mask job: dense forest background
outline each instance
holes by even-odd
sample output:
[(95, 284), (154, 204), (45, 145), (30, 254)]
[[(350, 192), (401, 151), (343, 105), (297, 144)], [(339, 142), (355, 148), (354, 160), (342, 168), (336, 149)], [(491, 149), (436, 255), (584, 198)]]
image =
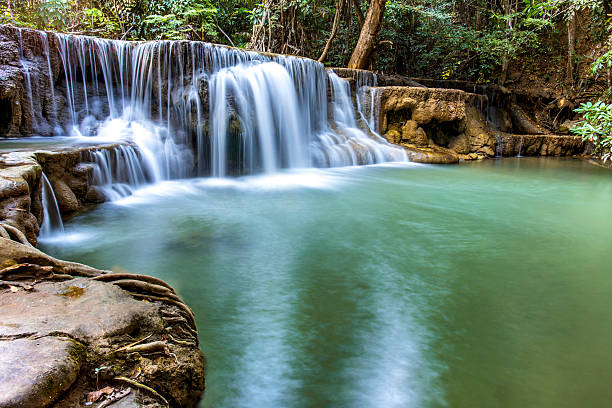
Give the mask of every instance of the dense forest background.
[[(507, 84), (540, 80), (569, 91), (587, 87), (587, 82), (599, 79), (604, 83), (593, 92), (606, 93), (610, 80), (610, 56), (605, 53), (608, 46), (610, 4), (608, 0), (387, 0), (385, 5), (383, 22), (370, 66), (374, 70), (420, 77), (466, 80)], [(0, 10), (0, 22), (22, 26), (130, 40), (177, 39), (199, 40), (278, 53), (299, 55), (321, 60), (328, 66), (346, 66), (358, 39), (369, 2), (361, 0), (13, 0), (4, 0)]]

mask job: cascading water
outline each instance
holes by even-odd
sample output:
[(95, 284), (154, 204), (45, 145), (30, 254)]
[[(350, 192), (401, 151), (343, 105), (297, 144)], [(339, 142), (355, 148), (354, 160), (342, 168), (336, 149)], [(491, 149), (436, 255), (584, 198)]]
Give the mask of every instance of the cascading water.
[(64, 228), (62, 219), (54, 192), (50, 182), (49, 181), (44, 172), (43, 172), (41, 177), (42, 187), (43, 218), (39, 236), (43, 239), (51, 237), (54, 234), (63, 232)]
[[(166, 41), (139, 43), (57, 34), (56, 42), (63, 71), (61, 79), (49, 82), (55, 94), (62, 85), (68, 111), (64, 132), (93, 141), (128, 141), (135, 145), (152, 181), (207, 175), (220, 176), (276, 171), (285, 168), (366, 164), (392, 160), (407, 160), (401, 150), (391, 146), (368, 129), (360, 129), (354, 115), (354, 109), (348, 85), (317, 62), (298, 57), (270, 56), (200, 42)], [(373, 85), (370, 74), (357, 84), (359, 88)], [(328, 111), (328, 85), (332, 86), (330, 103), (332, 114)]]
[[(93, 151), (81, 159), (94, 165), (94, 183), (108, 200), (115, 200), (130, 194), (134, 188), (144, 184), (163, 180), (212, 175), (216, 177), (275, 172), (281, 169), (355, 165), (408, 160), (404, 150), (390, 144), (371, 129), (375, 124), (374, 102), (367, 120), (362, 112), (360, 99), (364, 89), (376, 85), (376, 76), (365, 73), (356, 79), (356, 111), (349, 84), (319, 63), (305, 58), (267, 55), (199, 42), (179, 41), (129, 42), (70, 35), (40, 33), (35, 41), (42, 42), (38, 57), (31, 52), (24, 54), (24, 43), (19, 29), (20, 54), (33, 121), (32, 129), (73, 136), (91, 143), (117, 143), (117, 148)], [(46, 221), (56, 218), (61, 221), (50, 185), (45, 181), (45, 207), (48, 214)], [(31, 58), (45, 59), (46, 67), (35, 70)], [(60, 61), (60, 76), (54, 76), (53, 61)], [(43, 102), (40, 94), (48, 85), (50, 96)], [(56, 222), (44, 226), (43, 234), (49, 234)]]
[(151, 181), (155, 181), (156, 174), (154, 173), (154, 169), (143, 167), (147, 162), (140, 159), (139, 154), (134, 147), (127, 145), (120, 145), (112, 149), (104, 149), (84, 152), (83, 162), (88, 162), (93, 164), (93, 177), (92, 184), (100, 189), (107, 200), (114, 201), (127, 196), (131, 194), (134, 187), (141, 186)]

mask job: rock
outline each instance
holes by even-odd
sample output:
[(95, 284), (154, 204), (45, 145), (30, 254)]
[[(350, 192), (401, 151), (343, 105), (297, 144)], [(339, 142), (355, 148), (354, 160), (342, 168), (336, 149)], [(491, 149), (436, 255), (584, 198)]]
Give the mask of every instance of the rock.
[(17, 407), (30, 408), (44, 408), (51, 404), (75, 382), (81, 366), (81, 361), (84, 347), (73, 339), (62, 337), (48, 336), (35, 339), (29, 338), (0, 341), (0, 408)]
[(87, 192), (85, 199), (86, 202), (95, 204), (102, 203), (106, 201), (106, 197), (102, 189), (96, 186), (90, 186)]
[(10, 153), (0, 155), (0, 222), (7, 223), (17, 228), (25, 234), (29, 242), (36, 244), (39, 230), (39, 221), (42, 211), (42, 206), (40, 202), (40, 178), (42, 171), (40, 166), (36, 161), (31, 153)]
[(402, 128), (402, 135), (401, 137), (402, 141), (411, 144), (418, 146), (428, 146), (428, 141), (427, 136), (424, 130), (420, 127), (419, 127), (417, 122), (413, 120), (407, 120)]
[[(33, 288), (12, 291), (0, 285), (0, 385), (0, 407), (11, 406), (65, 408), (84, 405), (84, 395), (104, 387), (122, 390), (129, 388), (134, 395), (115, 405), (129, 407), (162, 407), (167, 400), (170, 407), (196, 407), (204, 389), (204, 358), (199, 348), (192, 312), (183, 305), (168, 285), (154, 278), (122, 272), (113, 274), (97, 271), (94, 277), (68, 277), (75, 269), (60, 267), (75, 264), (55, 259), (33, 248), (0, 237), (0, 262), (2, 266), (27, 263), (34, 266), (52, 263), (51, 275), (41, 275), (35, 280), (25, 273), (28, 269), (27, 265), (12, 269), (10, 279), (26, 280)], [(152, 388), (156, 393), (145, 391), (125, 378)], [(124, 348), (133, 343), (139, 344), (131, 350)], [(0, 268), (0, 275), (8, 272)], [(148, 343), (159, 347), (148, 348)], [(46, 274), (50, 271), (39, 266)]]
[(448, 146), (449, 148), (457, 153), (462, 154), (469, 154), (471, 146), (470, 145), (470, 139), (464, 132), (458, 135), (450, 138)]
[(393, 127), (387, 131), (384, 135), (385, 138), (390, 142), (395, 144), (399, 144), (401, 142), (402, 136), (398, 130), (394, 127)]
[(55, 179), (51, 181), (51, 182), (58, 205), (60, 210), (62, 214), (69, 214), (73, 213), (77, 211), (81, 208), (79, 201), (74, 193), (70, 188), (63, 180), (59, 179)]
[(567, 120), (564, 122), (558, 127), (557, 132), (561, 134), (570, 134), (570, 130), (578, 126), (578, 125), (580, 121), (576, 120)]
[(451, 150), (439, 148), (440, 147), (432, 148), (419, 148), (415, 146), (404, 146), (411, 161), (418, 163), (439, 164), (453, 164), (459, 162), (459, 156)]
[(479, 110), (472, 106), (466, 107), (465, 128), (465, 133), (468, 139), (469, 139), (470, 147), (469, 151), (482, 155), (485, 155), (490, 157), (495, 155), (494, 147), (495, 145), (495, 140), (488, 131)]
[(588, 145), (577, 137), (551, 134), (545, 135), (518, 135), (496, 132), (496, 150), (506, 157), (519, 155), (526, 156), (570, 156), (583, 154)]

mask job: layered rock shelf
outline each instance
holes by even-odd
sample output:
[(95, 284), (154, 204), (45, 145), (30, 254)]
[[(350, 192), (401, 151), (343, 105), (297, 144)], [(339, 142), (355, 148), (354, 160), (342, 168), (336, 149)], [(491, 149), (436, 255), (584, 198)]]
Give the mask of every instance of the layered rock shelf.
[(95, 403), (98, 408), (119, 401), (115, 406), (130, 407), (196, 407), (204, 389), (204, 358), (198, 346), (198, 338), (193, 314), (168, 284), (155, 278), (123, 272), (102, 271), (83, 265), (57, 260), (27, 245), (0, 237), (0, 392), (0, 407), (72, 407)]

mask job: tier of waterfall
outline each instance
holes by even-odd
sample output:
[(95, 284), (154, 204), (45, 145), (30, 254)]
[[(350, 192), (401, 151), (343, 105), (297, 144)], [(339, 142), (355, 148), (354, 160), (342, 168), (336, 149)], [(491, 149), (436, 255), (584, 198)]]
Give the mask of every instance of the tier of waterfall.
[[(51, 88), (54, 112), (46, 119), (50, 126), (65, 134), (102, 142), (128, 141), (137, 148), (139, 160), (145, 161), (146, 177), (153, 181), (207, 175), (222, 176), (272, 172), (285, 168), (340, 166), (407, 160), (403, 150), (389, 144), (367, 127), (367, 120), (355, 120), (356, 111), (348, 83), (312, 60), (289, 56), (267, 55), (199, 42), (180, 41), (130, 42), (60, 34), (52, 36), (41, 31), (42, 50), (48, 62), (48, 82)], [(54, 80), (49, 56), (54, 46), (61, 61), (61, 75)], [(56, 111), (58, 95), (66, 97), (59, 105), (65, 107), (63, 112)], [(22, 56), (23, 69), (28, 72), (28, 60)], [(32, 85), (28, 76), (26, 85), (31, 95)], [(373, 85), (364, 80), (356, 88)], [(38, 114), (32, 120), (43, 120)]]

